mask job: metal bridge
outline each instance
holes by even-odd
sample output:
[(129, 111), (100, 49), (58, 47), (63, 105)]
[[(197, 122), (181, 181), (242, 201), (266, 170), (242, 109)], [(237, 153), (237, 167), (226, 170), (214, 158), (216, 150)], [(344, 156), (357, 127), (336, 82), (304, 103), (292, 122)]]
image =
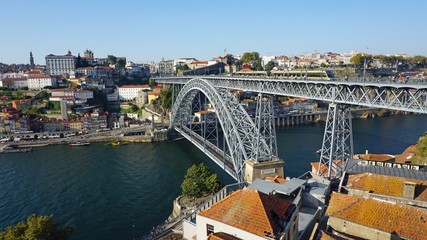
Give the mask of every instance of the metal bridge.
[[(180, 77), (157, 78), (156, 83), (172, 85), (173, 93), (173, 103), (170, 128), (174, 128), (204, 152), (227, 172), (238, 181), (243, 181), (245, 160), (252, 159), (256, 162), (268, 161), (277, 157), (277, 150), (274, 123), (274, 114), (271, 95), (276, 95), (306, 98), (330, 102), (318, 170), (318, 174), (329, 178), (340, 175), (345, 169), (345, 162), (353, 156), (353, 142), (350, 110), (347, 105), (354, 105), (389, 109), (421, 113), (427, 113), (427, 83), (420, 81), (405, 83), (396, 83), (391, 81), (367, 80), (360, 81), (336, 80), (317, 80), (237, 77), (219, 76), (183, 76)], [(234, 96), (234, 90), (250, 91), (259, 93), (255, 121), (251, 118)], [(204, 113), (202, 119), (195, 119), (193, 113), (208, 109), (203, 105), (209, 103), (214, 110), (214, 113)], [(218, 130), (218, 122), (222, 130), (222, 140)]]

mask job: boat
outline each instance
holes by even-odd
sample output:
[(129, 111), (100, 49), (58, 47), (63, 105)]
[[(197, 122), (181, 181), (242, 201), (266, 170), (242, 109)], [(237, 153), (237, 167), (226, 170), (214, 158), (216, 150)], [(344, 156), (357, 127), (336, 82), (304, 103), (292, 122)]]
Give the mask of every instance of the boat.
[(113, 146), (119, 146), (128, 144), (128, 142), (124, 142), (119, 141), (115, 142), (111, 142), (110, 144)]
[(0, 153), (13, 153), (26, 152), (30, 152), (32, 151), (32, 147), (19, 147), (16, 145), (5, 145), (7, 146), (3, 146), (0, 150)]
[(321, 154), (322, 150), (323, 149), (319, 149), (315, 152), (318, 154)]
[(73, 146), (86, 146), (91, 144), (88, 142), (74, 142), (76, 143), (71, 143), (68, 145)]

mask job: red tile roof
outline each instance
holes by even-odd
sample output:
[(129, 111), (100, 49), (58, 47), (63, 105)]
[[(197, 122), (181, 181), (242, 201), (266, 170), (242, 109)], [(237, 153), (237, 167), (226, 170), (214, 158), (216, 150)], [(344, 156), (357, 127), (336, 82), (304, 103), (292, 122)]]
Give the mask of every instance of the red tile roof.
[(266, 177), (264, 180), (277, 183), (282, 184), (286, 183), (287, 182), (289, 181), (280, 176), (276, 175), (275, 177)]
[(405, 182), (413, 182), (417, 184), (415, 200), (427, 202), (427, 181), (406, 178), (391, 176), (377, 174), (367, 173), (362, 173), (360, 174), (355, 174), (349, 175), (346, 185), (346, 187), (368, 191), (377, 194), (390, 196), (397, 197), (403, 197), (403, 188)]
[(281, 228), (279, 219), (284, 220), (288, 215), (292, 208), (292, 204), (285, 200), (271, 195), (267, 195), (254, 189), (246, 188), (237, 191), (208, 209), (198, 213), (198, 215), (235, 227), (256, 235), (264, 237), (268, 231), (274, 239), (274, 235), (278, 233), (277, 230)]
[(406, 205), (390, 203), (360, 196), (350, 196), (337, 193), (333, 193), (330, 200), (326, 215), (352, 222), (371, 228), (394, 234), (406, 239), (426, 239), (427, 233), (427, 210)]

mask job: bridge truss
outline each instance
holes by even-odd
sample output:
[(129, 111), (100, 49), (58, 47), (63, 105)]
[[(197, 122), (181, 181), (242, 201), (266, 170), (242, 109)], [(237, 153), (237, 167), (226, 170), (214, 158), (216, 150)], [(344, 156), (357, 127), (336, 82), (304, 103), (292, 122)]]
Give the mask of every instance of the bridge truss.
[[(216, 88), (207, 81), (202, 79), (193, 79), (185, 84), (174, 99), (171, 116), (170, 127), (175, 129), (205, 153), (228, 173), (239, 182), (243, 181), (244, 170), (245, 166), (245, 160), (252, 159), (256, 161), (263, 161), (277, 155), (276, 139), (275, 135), (273, 113), (268, 111), (273, 111), (270, 99), (266, 97), (258, 109), (256, 125), (240, 103), (234, 96), (235, 92), (222, 88)], [(204, 111), (204, 105), (208, 102), (212, 107), (214, 117), (210, 117), (208, 113), (200, 114), (200, 119), (195, 119), (194, 113)], [(221, 142), (218, 125), (221, 126), (223, 137)]]
[[(318, 174), (328, 178), (339, 177), (345, 169), (347, 160), (351, 159), (353, 155), (353, 144), (351, 114), (348, 105), (354, 105), (397, 110), (419, 113), (427, 113), (427, 85), (392, 83), (368, 82), (327, 81), (257, 78), (206, 76), (196, 78), (189, 76), (184, 77), (177, 77), (156, 79), (157, 83), (170, 84), (177, 86), (185, 84), (183, 88), (196, 89), (210, 96), (209, 100), (214, 102), (215, 110), (220, 121), (229, 150), (229, 155), (225, 149), (222, 162), (228, 161), (233, 163), (233, 170), (226, 170), (237, 179), (241, 179), (244, 159), (252, 158), (260, 161), (271, 156), (277, 156), (277, 149), (274, 125), (274, 114), (270, 100), (263, 100), (262, 96), (258, 97), (257, 113), (254, 123), (236, 100), (231, 97), (229, 89), (257, 92), (263, 94), (300, 97), (330, 102), (318, 168)], [(189, 108), (181, 108), (185, 105), (188, 106), (188, 100), (178, 98), (172, 112), (173, 117), (172, 121), (175, 125), (175, 114), (182, 123), (183, 116), (188, 118)], [(201, 81), (205, 86), (210, 86), (210, 89), (204, 89), (196, 84)], [(188, 99), (194, 99), (193, 93), (185, 93), (192, 97)], [(224, 113), (224, 109), (230, 110)]]
[[(420, 113), (427, 113), (427, 84), (403, 84), (399, 83), (363, 82), (332, 81), (300, 80), (282, 79), (260, 78), (223, 77), (209, 76), (204, 76), (203, 79), (207, 80), (214, 86), (218, 88), (227, 88), (240, 90), (257, 92), (266, 94), (308, 98), (311, 99), (332, 102), (339, 104), (345, 104), (380, 108), (397, 110)], [(186, 77), (166, 78), (155, 79), (158, 83), (173, 84), (184, 84), (193, 77)]]

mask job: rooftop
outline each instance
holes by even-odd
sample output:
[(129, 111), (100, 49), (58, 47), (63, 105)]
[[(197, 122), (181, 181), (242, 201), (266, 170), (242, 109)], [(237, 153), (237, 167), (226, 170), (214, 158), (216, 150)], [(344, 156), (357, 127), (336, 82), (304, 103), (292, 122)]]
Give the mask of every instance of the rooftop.
[(208, 209), (198, 213), (198, 216), (206, 217), (243, 230), (256, 235), (264, 237), (268, 231), (273, 238), (278, 232), (282, 226), (280, 226), (280, 220), (284, 220), (288, 215), (292, 213), (292, 204), (285, 200), (274, 196), (268, 195), (253, 189), (245, 188), (236, 191), (229, 196)]
[(352, 222), (372, 228), (397, 235), (400, 237), (410, 239), (424, 239), (427, 234), (427, 211), (423, 209), (400, 204), (390, 203), (384, 201), (376, 200), (372, 198), (365, 198), (361, 196), (352, 196), (336, 193), (332, 194), (326, 214), (330, 216)]
[(349, 175), (346, 185), (348, 187), (365, 190), (376, 194), (391, 196), (396, 197), (403, 197), (403, 188), (405, 182), (413, 182), (417, 184), (417, 190), (415, 194), (415, 200), (422, 201), (427, 201), (427, 181), (414, 179), (391, 176), (377, 174), (367, 173), (363, 173), (359, 174), (355, 174)]
[(416, 170), (403, 168), (389, 167), (378, 166), (361, 164), (361, 160), (350, 160), (352, 161), (348, 161), (347, 168), (347, 172), (355, 174), (356, 173), (372, 173), (393, 176), (408, 178), (414, 179), (423, 180), (427, 181), (427, 172)]

